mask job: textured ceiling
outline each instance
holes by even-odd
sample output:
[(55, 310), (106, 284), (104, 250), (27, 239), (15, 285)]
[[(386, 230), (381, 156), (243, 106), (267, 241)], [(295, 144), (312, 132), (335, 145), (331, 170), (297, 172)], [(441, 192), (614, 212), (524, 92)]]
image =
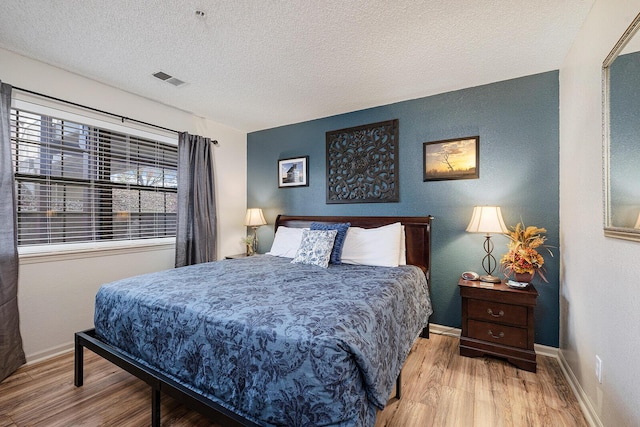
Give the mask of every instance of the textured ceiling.
[[(0, 47), (247, 132), (284, 125), (493, 82), (558, 69), (594, 0), (288, 0), (3, 0), (0, 12)], [(150, 76), (160, 70), (188, 83), (177, 88)], [(197, 16), (196, 9), (206, 12), (204, 17)]]

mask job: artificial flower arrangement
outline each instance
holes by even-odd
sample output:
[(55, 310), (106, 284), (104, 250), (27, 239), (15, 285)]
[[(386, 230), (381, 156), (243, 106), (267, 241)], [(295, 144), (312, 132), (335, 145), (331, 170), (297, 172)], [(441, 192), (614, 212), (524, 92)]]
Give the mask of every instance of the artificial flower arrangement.
[(245, 246), (246, 250), (246, 255), (251, 257), (254, 253), (253, 245), (254, 241), (254, 236), (252, 235), (248, 235), (248, 236), (241, 238), (241, 244), (242, 242)]
[(511, 240), (508, 244), (508, 252), (502, 256), (501, 261), (502, 269), (506, 278), (511, 275), (530, 274), (532, 279), (537, 272), (543, 280), (548, 283), (548, 281), (544, 275), (544, 257), (538, 252), (538, 248), (545, 248), (552, 257), (553, 255), (549, 246), (544, 244), (547, 238), (542, 233), (546, 233), (546, 229), (533, 226), (525, 227), (524, 223), (519, 223), (515, 226), (510, 228), (512, 230), (505, 234)]

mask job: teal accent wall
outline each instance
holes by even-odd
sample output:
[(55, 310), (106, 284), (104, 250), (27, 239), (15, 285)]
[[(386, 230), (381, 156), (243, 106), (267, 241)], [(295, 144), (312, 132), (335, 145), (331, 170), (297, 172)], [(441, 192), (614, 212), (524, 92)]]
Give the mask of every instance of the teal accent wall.
[[(275, 128), (249, 133), (247, 143), (247, 207), (262, 207), (269, 224), (258, 229), (261, 253), (269, 250), (273, 239), (273, 223), (279, 213), (297, 215), (433, 215), (432, 268), (431, 292), (434, 310), (431, 323), (461, 328), (461, 303), (457, 284), (460, 274), (467, 270), (482, 272), (484, 235), (465, 232), (475, 205), (500, 205), (507, 225), (514, 225), (519, 221), (547, 229), (548, 244), (555, 246), (554, 257), (545, 256), (549, 283), (534, 282), (540, 294), (535, 312), (536, 324), (536, 343), (558, 347), (559, 337), (559, 72), (554, 71), (535, 75)], [(326, 131), (399, 118), (399, 171), (400, 203), (326, 204)], [(480, 152), (479, 179), (423, 182), (423, 142), (480, 135)], [(309, 155), (309, 187), (277, 188), (277, 159)], [(496, 259), (506, 252), (507, 237), (499, 235), (493, 237)]]

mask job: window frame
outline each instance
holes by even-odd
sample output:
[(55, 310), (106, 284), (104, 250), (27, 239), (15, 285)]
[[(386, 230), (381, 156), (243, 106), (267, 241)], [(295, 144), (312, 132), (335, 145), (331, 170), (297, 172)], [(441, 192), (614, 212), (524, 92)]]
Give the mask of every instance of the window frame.
[[(43, 116), (47, 116), (104, 130), (110, 132), (159, 142), (177, 147), (178, 143), (178, 135), (173, 132), (166, 132), (161, 130), (150, 132), (147, 127), (130, 123), (119, 122), (115, 118), (85, 110), (59, 102), (39, 99), (35, 100), (28, 96), (14, 97), (12, 99), (12, 109), (27, 111)], [(49, 244), (36, 244), (24, 246), (18, 246), (18, 252), (21, 259), (36, 261), (35, 259), (41, 257), (66, 259), (90, 256), (100, 256), (110, 253), (116, 253), (133, 251), (137, 252), (151, 250), (164, 250), (175, 246), (176, 236), (167, 237), (135, 238), (116, 240), (109, 239), (101, 240), (95, 240), (73, 243)], [(177, 153), (176, 155), (176, 174), (177, 172)], [(117, 188), (116, 184), (110, 188)], [(14, 171), (15, 176), (19, 174)]]

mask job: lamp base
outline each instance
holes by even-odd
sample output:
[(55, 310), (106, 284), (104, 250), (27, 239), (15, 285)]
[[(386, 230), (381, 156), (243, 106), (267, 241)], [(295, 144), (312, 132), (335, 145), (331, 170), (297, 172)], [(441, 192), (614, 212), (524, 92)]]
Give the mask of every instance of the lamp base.
[(501, 282), (501, 278), (491, 275), (482, 275), (484, 276), (480, 276), (479, 280), (483, 282), (494, 283), (499, 283)]
[(253, 247), (253, 252), (254, 254), (257, 253), (258, 249), (258, 244), (257, 229), (258, 227), (256, 226), (251, 227), (253, 228), (254, 235), (253, 236), (254, 238), (252, 243)]

